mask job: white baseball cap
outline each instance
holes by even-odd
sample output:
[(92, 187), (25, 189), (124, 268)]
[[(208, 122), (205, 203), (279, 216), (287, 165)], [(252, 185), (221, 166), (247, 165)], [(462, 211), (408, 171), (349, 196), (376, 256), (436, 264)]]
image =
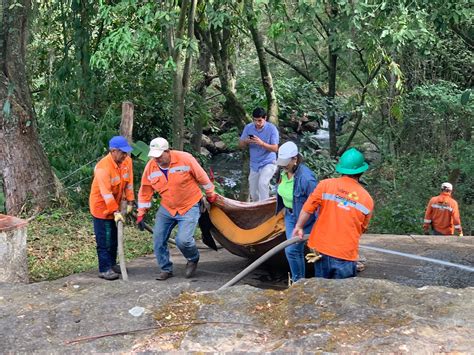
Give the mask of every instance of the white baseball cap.
[(294, 142), (289, 141), (280, 146), (278, 150), (278, 158), (276, 164), (279, 166), (286, 166), (290, 163), (291, 159), (297, 156), (298, 154), (298, 148)]
[(161, 156), (164, 151), (169, 150), (169, 144), (167, 140), (163, 138), (159, 137), (154, 139), (150, 142), (150, 149), (148, 155), (148, 157), (152, 157), (157, 158)]
[(442, 182), (441, 189), (444, 189), (452, 191), (453, 187), (451, 183), (447, 182), (443, 183)]

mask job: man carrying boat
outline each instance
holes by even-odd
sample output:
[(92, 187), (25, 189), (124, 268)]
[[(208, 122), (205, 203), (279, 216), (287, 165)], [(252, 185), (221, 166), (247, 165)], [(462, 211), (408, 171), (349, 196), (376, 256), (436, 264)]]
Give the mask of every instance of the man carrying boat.
[(358, 256), (359, 242), (361, 235), (367, 230), (372, 214), (374, 205), (372, 197), (359, 183), (359, 179), (363, 172), (368, 169), (368, 165), (365, 161), (363, 154), (355, 148), (351, 148), (342, 155), (335, 170), (343, 175), (338, 178), (321, 180), (304, 205), (293, 232), (293, 236), (302, 238), (304, 232), (303, 227), (307, 221), (319, 207), (319, 215), (309, 237), (308, 246), (321, 254), (322, 258), (315, 265), (315, 276), (330, 279), (341, 279), (356, 276), (356, 271)]
[(172, 229), (178, 224), (178, 231), (176, 237), (176, 245), (187, 260), (185, 275), (187, 279), (194, 275), (199, 259), (199, 253), (194, 238), (194, 234), (200, 215), (199, 201), (202, 197), (201, 188), (205, 190), (207, 200), (212, 204), (218, 198), (214, 191), (214, 186), (204, 170), (192, 155), (185, 152), (169, 149), (169, 145), (166, 139), (160, 137), (152, 140), (150, 144), (149, 160), (144, 170), (141, 181), (141, 185), (138, 196), (138, 205), (137, 224), (142, 230), (144, 217), (151, 205), (151, 201), (155, 190), (161, 196), (161, 203), (157, 212), (153, 232), (155, 256), (161, 271), (156, 280), (165, 280), (173, 275), (173, 265), (170, 259), (169, 250), (167, 245)]

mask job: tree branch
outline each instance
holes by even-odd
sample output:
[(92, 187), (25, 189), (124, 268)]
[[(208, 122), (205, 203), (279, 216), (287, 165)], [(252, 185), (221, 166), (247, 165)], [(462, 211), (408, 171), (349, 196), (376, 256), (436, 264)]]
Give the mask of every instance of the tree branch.
[(316, 14), (315, 15), (316, 19), (317, 19), (327, 36), (328, 38), (330, 35), (330, 34), (328, 30), (322, 21), (320, 17)]
[[(363, 87), (361, 94), (361, 98), (357, 107), (362, 107), (365, 101), (365, 97), (368, 89), (368, 87), (378, 73), (381, 67), (383, 62), (381, 60), (377, 66), (375, 70), (368, 76), (366, 83)], [(346, 151), (353, 139), (356, 133), (359, 129), (359, 126), (363, 117), (362, 113), (359, 110), (357, 120), (352, 132), (351, 133), (343, 147), (338, 151), (337, 155), (340, 155)]]
[(463, 32), (461, 30), (457, 25), (451, 25), (450, 27), (454, 33), (458, 35), (462, 40), (469, 48), (472, 52), (474, 49), (474, 40), (468, 36)]
[[(310, 74), (298, 66), (287, 59), (276, 53), (267, 47), (265, 47), (265, 51), (277, 59), (281, 61), (289, 66), (299, 74), (305, 78), (308, 82), (314, 83), (316, 82), (310, 75)], [(323, 96), (327, 96), (327, 93), (318, 85), (316, 85), (316, 90)]]

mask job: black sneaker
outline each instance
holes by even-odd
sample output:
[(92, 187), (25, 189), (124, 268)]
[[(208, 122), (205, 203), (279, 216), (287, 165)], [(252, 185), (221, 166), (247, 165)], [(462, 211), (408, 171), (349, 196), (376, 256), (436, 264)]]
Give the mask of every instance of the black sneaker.
[(185, 277), (187, 278), (191, 278), (194, 275), (197, 268), (198, 261), (194, 262), (190, 261), (188, 261), (186, 265), (185, 273)]
[(171, 277), (173, 276), (172, 272), (167, 272), (163, 271), (157, 276), (156, 280), (160, 280), (161, 281), (166, 280)]
[(108, 280), (115, 280), (119, 278), (119, 274), (115, 273), (112, 269), (107, 270), (109, 271), (103, 272), (99, 272), (99, 273), (98, 277), (101, 278)]
[(113, 264), (112, 269), (113, 271), (118, 274), (122, 274), (120, 265), (118, 264), (114, 265)]

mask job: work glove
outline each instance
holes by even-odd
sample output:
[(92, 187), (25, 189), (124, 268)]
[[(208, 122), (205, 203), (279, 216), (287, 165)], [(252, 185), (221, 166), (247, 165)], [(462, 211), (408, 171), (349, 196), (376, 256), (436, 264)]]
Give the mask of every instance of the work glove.
[(322, 258), (322, 256), (316, 250), (312, 249), (310, 249), (310, 253), (306, 254), (305, 258), (308, 263), (314, 263)]
[(129, 204), (127, 204), (126, 212), (127, 214), (131, 214), (132, 213), (134, 208), (133, 203)]
[(121, 214), (123, 213), (118, 212), (114, 212), (114, 220), (117, 224), (120, 220), (123, 223), (125, 223), (125, 220), (123, 215)]
[(463, 232), (461, 232), (463, 231), (459, 232), (458, 236), (461, 237), (463, 237)]
[(207, 198), (205, 198), (203, 197), (200, 202), (200, 213), (205, 213), (206, 211), (209, 212), (211, 208), (211, 204), (208, 202)]
[(207, 201), (211, 204), (215, 202), (217, 200), (218, 196), (216, 193), (214, 193), (210, 196), (208, 196), (206, 197)]
[(137, 216), (137, 227), (138, 227), (140, 231), (144, 231), (145, 227), (144, 216), (146, 215), (139, 215), (141, 216)]

